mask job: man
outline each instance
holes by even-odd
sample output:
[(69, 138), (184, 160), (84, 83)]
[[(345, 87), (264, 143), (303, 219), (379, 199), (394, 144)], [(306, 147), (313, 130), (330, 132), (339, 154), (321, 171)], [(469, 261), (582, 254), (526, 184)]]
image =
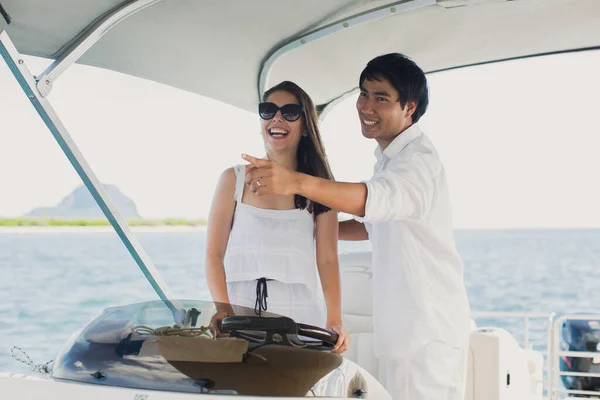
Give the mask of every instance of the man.
[(428, 88), (425, 73), (411, 60), (400, 53), (382, 55), (370, 61), (360, 76), (360, 91), (357, 107), (363, 135), (377, 142), (375, 171), (371, 179), (360, 184), (328, 181), (286, 169), (270, 161), (242, 155), (251, 165), (247, 167), (246, 182), (257, 195), (280, 194), (298, 194), (342, 212), (356, 216), (354, 220), (341, 222), (339, 237), (343, 240), (370, 240), (372, 244), (373, 270), (373, 319), (376, 355), (385, 361), (384, 385), (395, 400), (447, 399), (463, 400), (469, 335), (469, 307), (463, 280), (462, 262), (455, 247), (450, 200), (445, 173), (435, 148), (416, 124), (428, 107)]

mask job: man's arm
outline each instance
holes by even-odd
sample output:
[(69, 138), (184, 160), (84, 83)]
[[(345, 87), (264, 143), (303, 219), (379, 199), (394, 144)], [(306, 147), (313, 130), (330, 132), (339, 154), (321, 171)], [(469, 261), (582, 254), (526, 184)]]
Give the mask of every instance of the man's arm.
[(298, 194), (319, 203), (341, 212), (361, 217), (365, 216), (365, 211), (367, 196), (367, 186), (363, 183), (355, 183), (337, 182), (320, 178), (289, 170), (270, 161), (256, 158), (243, 154), (244, 159), (252, 164), (246, 167), (246, 182), (250, 187), (251, 191), (259, 195), (267, 195), (272, 194), (281, 195)]
[(325, 205), (340, 212), (363, 217), (365, 214), (367, 195), (367, 186), (363, 183), (357, 183), (337, 182), (320, 178), (297, 172), (294, 172), (297, 185), (297, 194), (301, 195), (314, 201)]
[(359, 222), (355, 220), (348, 220), (339, 222), (339, 226), (338, 237), (339, 240), (356, 241), (367, 240), (369, 239), (368, 233), (363, 223)]
[(283, 195), (298, 194), (342, 212), (365, 218), (363, 222), (373, 223), (411, 218), (416, 219), (423, 217), (430, 210), (439, 190), (438, 176), (443, 173), (443, 167), (434, 153), (420, 153), (400, 161), (392, 161), (385, 170), (376, 172), (367, 183), (341, 183), (314, 177), (293, 171), (268, 160), (263, 160), (248, 156), (243, 157), (252, 164), (246, 167), (246, 182), (250, 187), (251, 191), (260, 196), (271, 194)]

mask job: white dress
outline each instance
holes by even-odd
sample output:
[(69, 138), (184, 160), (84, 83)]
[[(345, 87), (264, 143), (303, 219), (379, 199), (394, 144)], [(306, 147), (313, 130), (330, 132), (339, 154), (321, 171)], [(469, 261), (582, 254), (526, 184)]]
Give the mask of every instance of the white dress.
[(245, 180), (244, 165), (237, 165), (235, 169), (236, 177), (235, 197), (236, 207), (224, 262), (229, 297), (231, 304), (253, 308), (257, 314), (265, 311), (289, 317), (298, 322), (324, 327), (325, 323), (323, 304), (316, 292), (319, 286), (316, 264), (316, 254), (313, 215), (306, 210), (275, 210), (256, 207), (242, 203)]

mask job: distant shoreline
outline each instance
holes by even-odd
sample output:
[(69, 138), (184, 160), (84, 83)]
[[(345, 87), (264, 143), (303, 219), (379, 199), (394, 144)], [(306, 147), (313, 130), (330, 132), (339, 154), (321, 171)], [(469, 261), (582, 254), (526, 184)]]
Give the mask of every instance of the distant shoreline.
[[(0, 226), (0, 234), (48, 234), (63, 233), (82, 233), (86, 234), (93, 233), (115, 233), (113, 226)], [(550, 227), (546, 228), (456, 228), (455, 233), (492, 232), (554, 232), (558, 231), (569, 232), (596, 232), (600, 233), (600, 228), (596, 227), (583, 227), (579, 228), (565, 227)], [(129, 226), (130, 230), (135, 233), (182, 233), (205, 232), (208, 226), (204, 225), (198, 225), (194, 226), (190, 225), (157, 225), (155, 226)]]
[[(114, 231), (108, 220), (92, 219), (62, 219), (54, 218), (50, 219), (38, 218), (0, 218), (0, 233), (34, 233), (38, 232), (42, 233), (95, 232), (112, 232)], [(163, 220), (132, 220), (127, 222), (132, 231), (137, 232), (174, 232), (205, 231), (207, 222), (203, 220), (165, 219)]]
[[(88, 233), (105, 232), (115, 232), (108, 220), (92, 219), (55, 219), (33, 218), (0, 218), (0, 233), (59, 233), (82, 232)], [(155, 220), (127, 220), (128, 227), (134, 232), (199, 232), (206, 231), (208, 221), (202, 220), (169, 219)], [(506, 231), (600, 231), (600, 227), (591, 226), (571, 227), (550, 227), (456, 227), (455, 232), (495, 231), (499, 232)]]
[[(112, 226), (0, 226), (0, 234), (55, 233), (113, 233), (115, 232)], [(192, 226), (165, 226), (130, 226), (131, 231), (135, 233), (145, 232), (160, 233), (195, 232), (201, 232), (206, 231), (206, 225)]]
[[(61, 226), (88, 227), (111, 227), (109, 221), (105, 219), (67, 218), (34, 218), (22, 217), (20, 218), (0, 218), (0, 227), (57, 227)], [(205, 226), (208, 222), (204, 220), (193, 220), (170, 218), (165, 219), (135, 219), (126, 221), (129, 226), (146, 226), (150, 227), (169, 226)]]

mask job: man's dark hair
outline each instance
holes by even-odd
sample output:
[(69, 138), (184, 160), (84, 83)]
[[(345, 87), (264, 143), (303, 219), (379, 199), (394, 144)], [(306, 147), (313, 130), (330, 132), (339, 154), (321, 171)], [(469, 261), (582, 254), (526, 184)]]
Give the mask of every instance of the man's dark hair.
[(399, 93), (399, 99), (401, 107), (404, 108), (408, 101), (414, 101), (416, 105), (416, 109), (412, 115), (412, 122), (416, 123), (426, 111), (428, 106), (429, 100), (428, 86), (426, 77), (422, 69), (413, 61), (405, 55), (398, 53), (392, 53), (379, 56), (370, 61), (360, 75), (359, 82), (361, 88), (365, 80), (373, 80), (380, 81), (383, 79), (387, 80)]

